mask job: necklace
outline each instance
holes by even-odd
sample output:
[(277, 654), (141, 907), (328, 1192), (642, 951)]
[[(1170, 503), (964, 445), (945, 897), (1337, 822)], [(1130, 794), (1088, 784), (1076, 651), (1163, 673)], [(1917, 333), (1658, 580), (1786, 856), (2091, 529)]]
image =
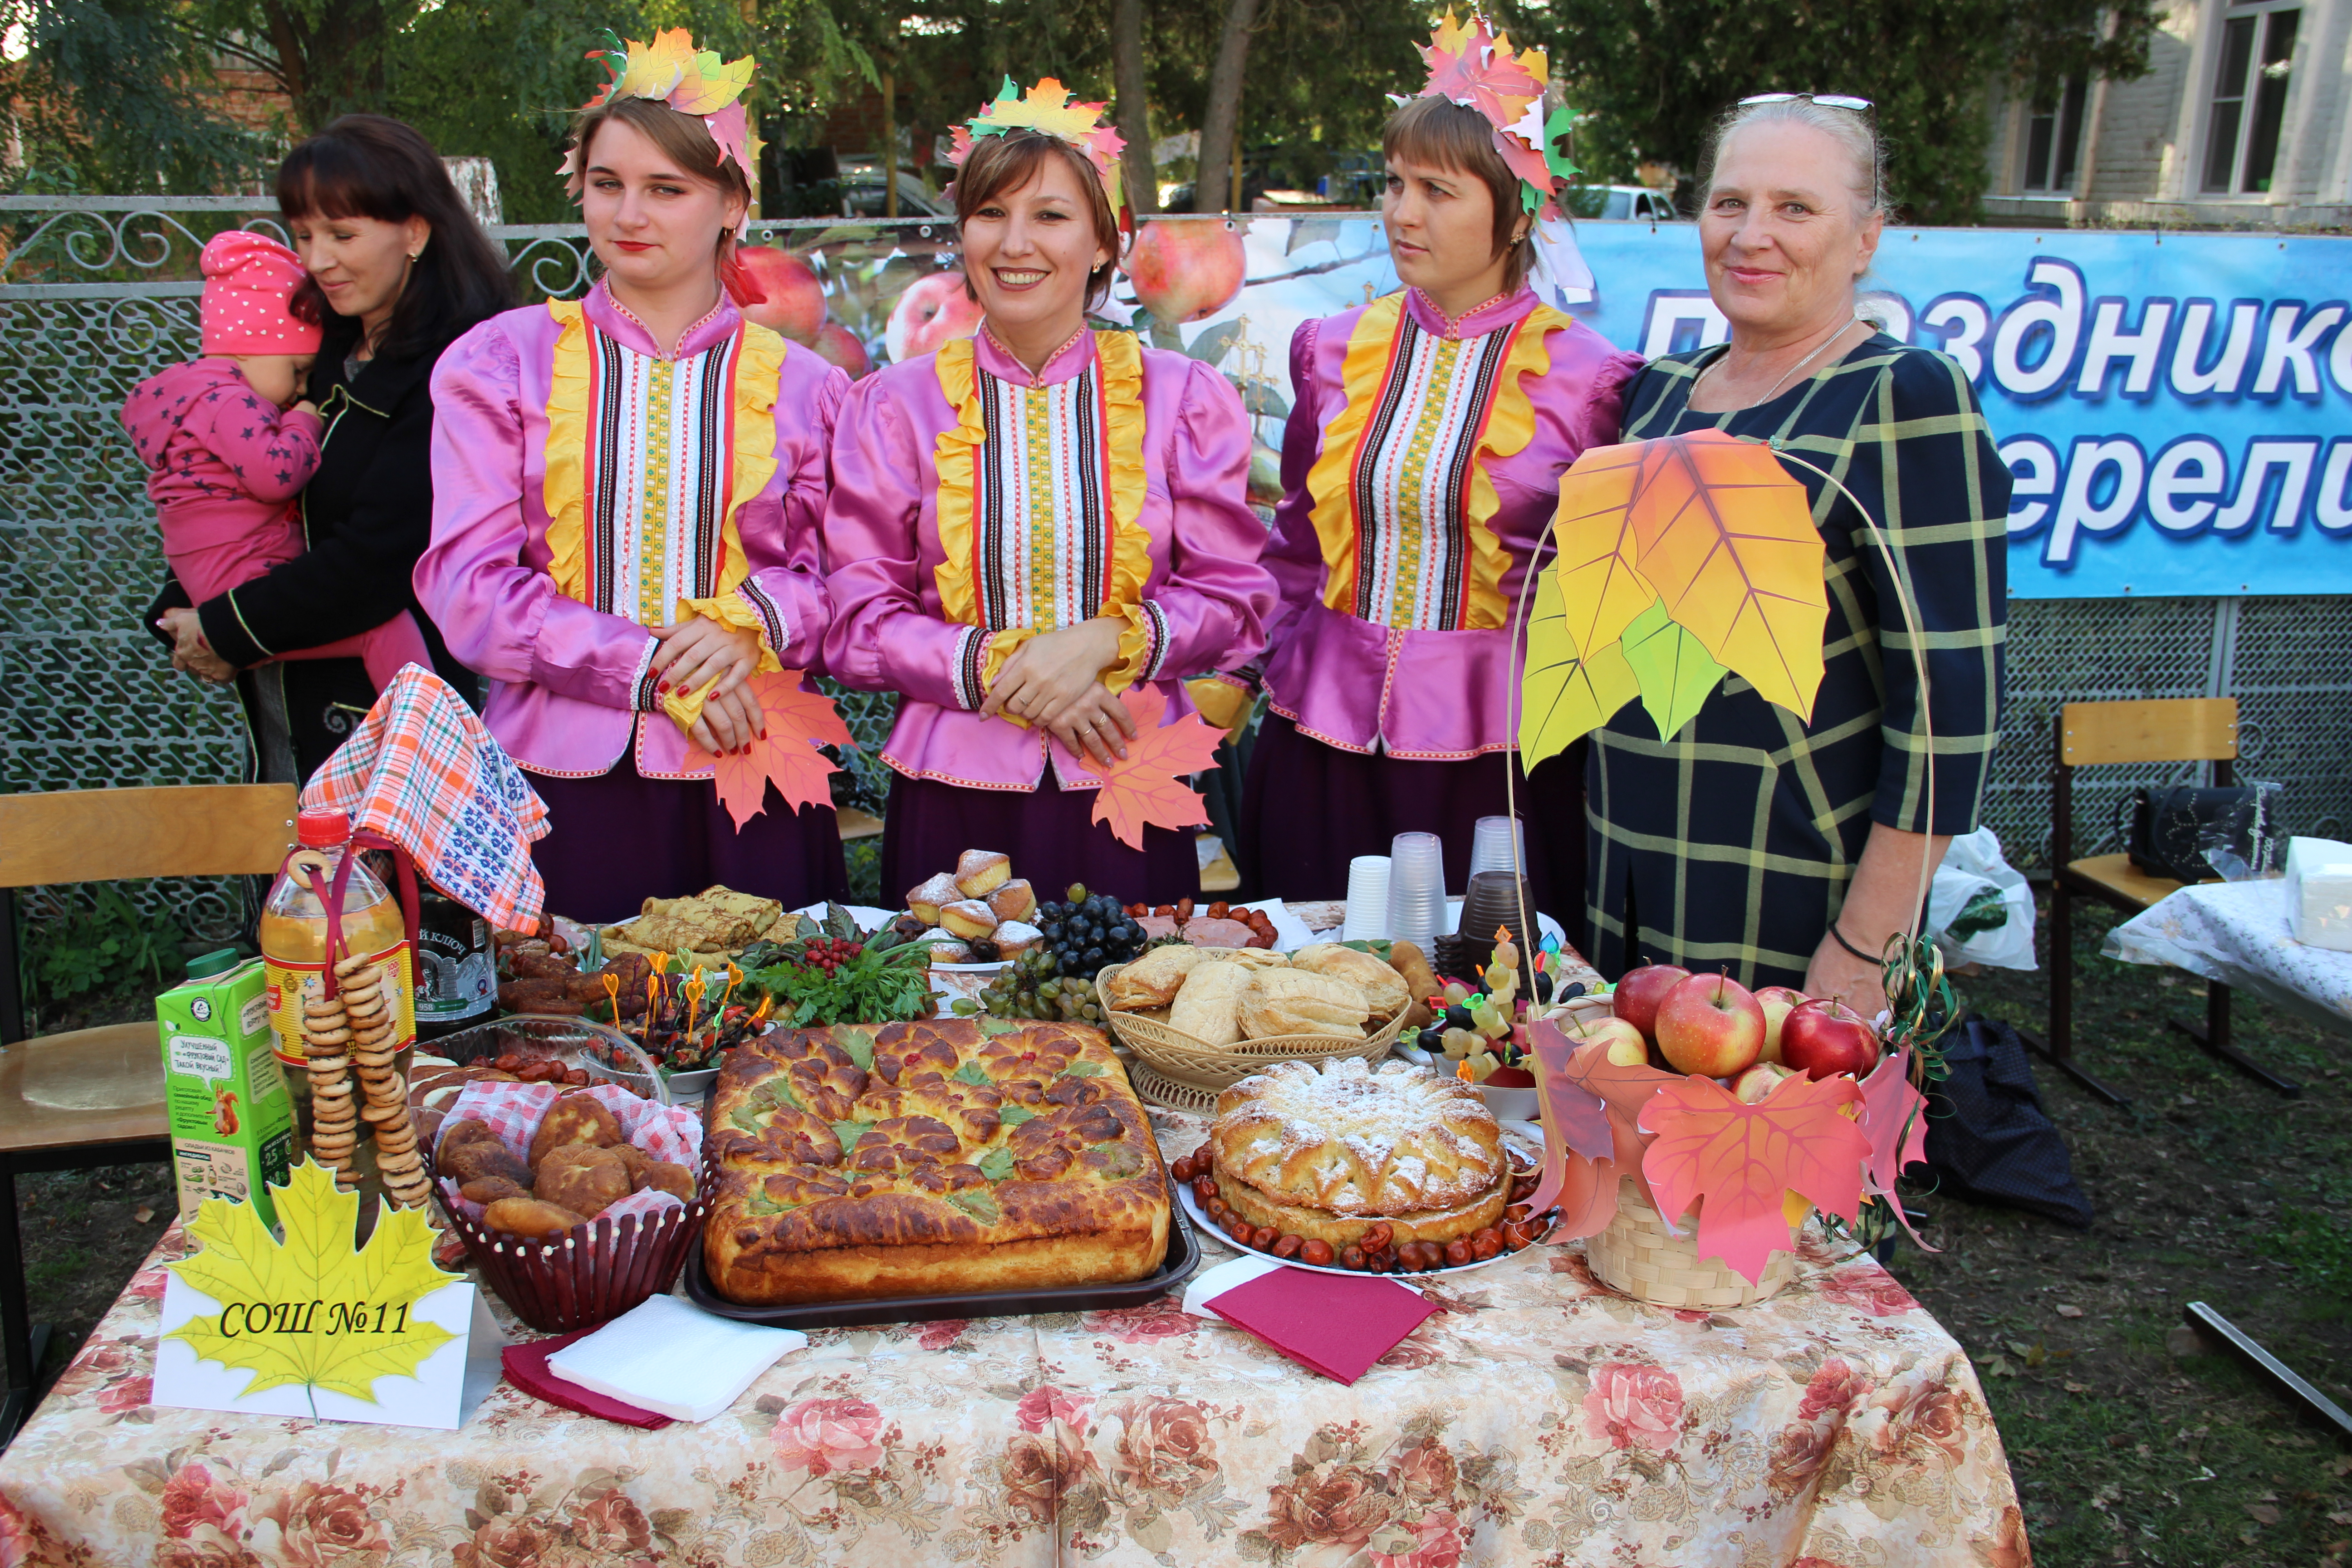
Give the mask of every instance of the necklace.
[[(1851, 321), (1839, 326), (1820, 344), (1781, 374), (1761, 397), (1755, 399), (1746, 406), (1754, 407), (1769, 401), (1792, 375), (1814, 360), (1842, 335), (1853, 324), (1868, 324), (1858, 315)], [(1693, 382), (1692, 390), (1695, 395), (1700, 384), (1728, 358), (1728, 349), (1727, 353), (1705, 367)]]

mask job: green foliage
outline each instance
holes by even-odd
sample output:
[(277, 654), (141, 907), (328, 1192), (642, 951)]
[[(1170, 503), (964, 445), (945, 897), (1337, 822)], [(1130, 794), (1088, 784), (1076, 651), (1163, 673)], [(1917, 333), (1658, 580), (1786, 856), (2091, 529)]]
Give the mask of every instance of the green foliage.
[(19, 944), (21, 981), (26, 998), (60, 1002), (100, 987), (139, 980), (163, 984), (175, 977), (182, 955), (183, 931), (168, 916), (151, 916), (139, 910), (116, 884), (100, 884), (93, 909), (46, 919), (23, 921)]
[(1744, 96), (1776, 90), (1835, 92), (1871, 98), (1890, 154), (1890, 184), (1899, 215), (1911, 223), (1973, 222), (1987, 182), (1986, 85), (2003, 72), (2021, 81), (2030, 97), (2049, 99), (2068, 76), (2088, 72), (2126, 79), (2145, 74), (2157, 16), (2153, 0), (2125, 0), (2112, 6), (2079, 0), (1761, 0), (1729, 6), (1714, 0), (1555, 0), (1523, 13), (1530, 40), (1549, 46), (1554, 73), (1592, 117), (1579, 132), (1577, 152), (1594, 179), (1626, 180), (1640, 163), (1656, 161), (1675, 168), (1689, 194), (1714, 124)]

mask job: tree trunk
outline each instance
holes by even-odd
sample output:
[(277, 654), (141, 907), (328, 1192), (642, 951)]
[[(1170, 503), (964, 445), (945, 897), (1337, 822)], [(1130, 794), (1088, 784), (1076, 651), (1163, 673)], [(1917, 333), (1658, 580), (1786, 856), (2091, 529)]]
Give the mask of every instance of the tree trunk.
[(1115, 92), (1115, 123), (1126, 144), (1122, 155), (1123, 180), (1129, 203), (1138, 217), (1157, 213), (1159, 206), (1144, 59), (1142, 0), (1115, 0), (1112, 16), (1112, 45)]
[(1231, 189), (1231, 167), (1239, 148), (1241, 96), (1250, 33), (1258, 0), (1229, 0), (1219, 47), (1210, 78), (1198, 159), (1195, 212), (1206, 214), (1228, 211), (1239, 200), (1239, 191)]
[(315, 11), (278, 0), (264, 0), (261, 8), (299, 127), (311, 134), (341, 114), (356, 111), (383, 112), (387, 106), (384, 57), (391, 37), (383, 0), (328, 0)]

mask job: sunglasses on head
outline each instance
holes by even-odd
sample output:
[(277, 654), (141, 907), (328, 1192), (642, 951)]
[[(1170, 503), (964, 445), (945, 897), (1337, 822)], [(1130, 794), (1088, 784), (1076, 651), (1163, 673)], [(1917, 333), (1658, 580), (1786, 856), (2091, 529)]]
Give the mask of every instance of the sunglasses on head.
[(1738, 107), (1748, 107), (1801, 100), (1812, 102), (1822, 106), (1864, 112), (1869, 111), (1874, 107), (1872, 100), (1861, 97), (1805, 92), (1773, 92), (1748, 96), (1738, 100)]

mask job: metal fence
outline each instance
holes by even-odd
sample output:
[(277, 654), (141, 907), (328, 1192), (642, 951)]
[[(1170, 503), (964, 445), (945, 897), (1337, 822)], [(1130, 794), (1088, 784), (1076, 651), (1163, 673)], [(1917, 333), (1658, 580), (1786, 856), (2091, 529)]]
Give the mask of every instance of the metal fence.
[[(234, 780), (242, 766), (241, 721), (227, 693), (176, 675), (136, 619), (163, 575), (157, 528), (118, 411), (136, 383), (197, 351), (197, 253), (209, 235), (232, 226), (279, 230), (273, 209), (228, 198), (0, 198), (0, 791)], [(1987, 817), (2021, 868), (2042, 865), (2049, 838), (2050, 721), (2062, 700), (2233, 693), (2242, 700), (2242, 775), (2283, 779), (2298, 828), (2341, 837), (2352, 805), (2352, 598), (2315, 597), (2015, 602), (2011, 610), (2009, 720)], [(871, 344), (903, 279), (938, 266), (946, 229), (912, 219), (899, 224), (755, 223), (751, 238), (824, 248), (853, 331)], [(587, 287), (584, 242), (575, 226), (493, 228), (528, 296), (571, 297)], [(2096, 769), (2077, 784), (2078, 842), (2112, 847), (2116, 805), (2138, 780), (2135, 769)], [(891, 699), (843, 694), (847, 717), (867, 751), (852, 758), (857, 803), (878, 810), (880, 780), (872, 753), (891, 716)], [(160, 889), (193, 925), (218, 933), (238, 922), (237, 894), (210, 883)]]

